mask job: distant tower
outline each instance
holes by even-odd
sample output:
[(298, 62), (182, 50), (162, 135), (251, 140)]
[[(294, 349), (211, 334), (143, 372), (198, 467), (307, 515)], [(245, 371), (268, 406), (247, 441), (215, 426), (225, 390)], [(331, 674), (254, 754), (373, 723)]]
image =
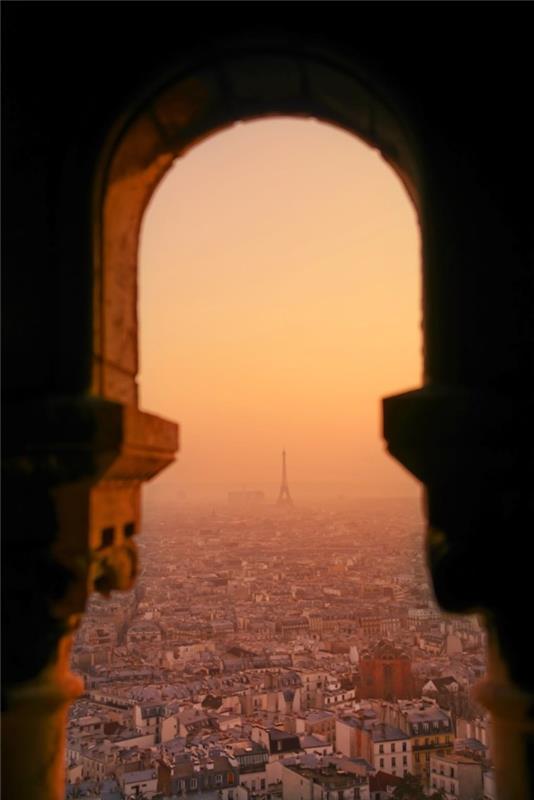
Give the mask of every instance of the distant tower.
[(282, 454), (282, 477), (279, 495), (277, 501), (277, 505), (282, 506), (292, 506), (293, 502), (290, 495), (287, 479), (286, 464), (286, 454), (285, 449)]

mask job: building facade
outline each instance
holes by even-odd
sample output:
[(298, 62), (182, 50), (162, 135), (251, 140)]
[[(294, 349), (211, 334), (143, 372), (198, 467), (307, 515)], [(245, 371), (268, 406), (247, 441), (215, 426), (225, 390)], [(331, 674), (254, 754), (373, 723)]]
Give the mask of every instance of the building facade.
[(359, 662), (360, 670), (360, 693), (363, 698), (381, 698), (385, 700), (405, 699), (413, 697), (413, 684), (410, 659), (402, 649), (387, 641), (381, 641), (371, 650), (366, 650), (361, 653)]

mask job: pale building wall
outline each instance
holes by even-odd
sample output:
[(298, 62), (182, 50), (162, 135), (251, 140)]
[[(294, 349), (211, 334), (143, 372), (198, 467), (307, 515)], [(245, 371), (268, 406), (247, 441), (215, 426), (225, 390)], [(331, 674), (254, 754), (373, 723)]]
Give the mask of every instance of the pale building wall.
[(302, 778), (292, 770), (283, 766), (281, 773), (283, 788), (283, 798), (294, 800), (315, 800), (310, 782)]
[[(267, 773), (265, 769), (261, 770), (258, 770), (254, 772), (250, 772), (240, 775), (240, 783), (251, 791), (260, 791), (267, 788), (268, 782)], [(262, 781), (264, 782), (262, 786)]]
[[(373, 745), (373, 765), (375, 769), (384, 771), (399, 776), (403, 776), (405, 770), (412, 773), (412, 756), (410, 742), (405, 740), (398, 740), (379, 743), (375, 742)], [(402, 750), (402, 745), (405, 741), (407, 749), (404, 753)], [(379, 752), (382, 745), (383, 752)]]
[(335, 731), (336, 739), (336, 750), (346, 756), (353, 757), (356, 755), (355, 751), (354, 728), (337, 718)]
[(161, 721), (160, 732), (160, 742), (163, 743), (170, 740), (174, 738), (178, 735), (178, 722), (175, 714)]

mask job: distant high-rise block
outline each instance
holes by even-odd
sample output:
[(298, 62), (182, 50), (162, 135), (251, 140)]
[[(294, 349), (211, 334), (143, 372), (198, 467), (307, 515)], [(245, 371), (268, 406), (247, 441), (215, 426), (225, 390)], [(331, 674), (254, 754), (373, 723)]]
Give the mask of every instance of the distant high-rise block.
[(404, 651), (387, 641), (381, 641), (370, 651), (362, 652), (360, 659), (361, 695), (365, 698), (380, 698), (386, 700), (407, 699), (412, 697), (413, 691), (413, 682), (410, 659)]

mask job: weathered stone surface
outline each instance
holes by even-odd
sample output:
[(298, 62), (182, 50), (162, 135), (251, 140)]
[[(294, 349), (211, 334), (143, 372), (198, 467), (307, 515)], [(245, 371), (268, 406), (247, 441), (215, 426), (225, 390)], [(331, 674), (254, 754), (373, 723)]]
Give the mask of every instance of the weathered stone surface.
[(137, 261), (140, 228), (144, 211), (153, 191), (164, 173), (171, 166), (173, 158), (169, 153), (161, 153), (157, 150), (149, 167), (126, 178), (110, 184), (106, 191), (103, 210), (102, 235), (102, 254), (100, 266), (98, 301), (94, 313), (98, 321), (94, 329), (94, 378), (93, 385), (95, 393), (125, 403), (135, 403), (137, 398), (136, 378), (138, 366), (137, 293)]
[(152, 113), (165, 137), (167, 144), (175, 153), (180, 152), (182, 147), (188, 143), (191, 136), (191, 132), (201, 128), (210, 117), (217, 113), (224, 101), (219, 81), (215, 72), (198, 71), (195, 75), (180, 81), (158, 94), (151, 104)]
[(107, 179), (108, 183), (112, 185), (117, 181), (131, 177), (151, 167), (154, 162), (166, 148), (166, 142), (162, 137), (162, 133), (149, 110), (140, 113), (128, 127), (125, 133), (119, 141), (113, 154)]

